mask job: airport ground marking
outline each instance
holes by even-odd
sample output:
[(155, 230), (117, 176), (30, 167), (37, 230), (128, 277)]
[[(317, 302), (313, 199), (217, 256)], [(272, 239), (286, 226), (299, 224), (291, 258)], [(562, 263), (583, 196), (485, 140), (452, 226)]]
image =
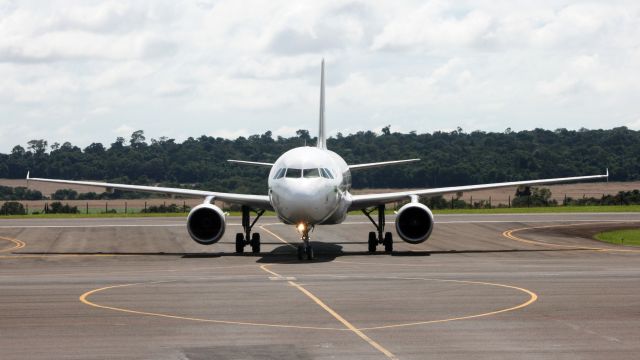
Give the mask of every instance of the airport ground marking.
[[(300, 284), (299, 284), (294, 281), (287, 281), (289, 285), (296, 288), (312, 300), (319, 306), (341, 323), (345, 326), (345, 328), (354, 333), (374, 348), (385, 355), (389, 359), (397, 360), (398, 359), (395, 355), (380, 344), (368, 336), (361, 330), (356, 327), (320, 299)], [(267, 268), (268, 265), (263, 265), (259, 268), (279, 278), (285, 278), (282, 275)]]
[(348, 329), (353, 332), (370, 345), (382, 353), (387, 357), (394, 360), (398, 359), (396, 356), (377, 342), (365, 334), (362, 330), (357, 328), (317, 297), (301, 285), (293, 281), (287, 281), (290, 285), (295, 287), (311, 299), (340, 322)]
[[(175, 315), (169, 314), (135, 310), (99, 304), (92, 301), (88, 298), (97, 293), (111, 289), (167, 283), (174, 283), (180, 280), (168, 280), (138, 283), (133, 283), (113, 285), (87, 291), (80, 296), (79, 300), (86, 305), (107, 310), (117, 311), (135, 315), (152, 316), (171, 319), (193, 321), (203, 323), (210, 323), (226, 325), (235, 325), (258, 326), (274, 328), (289, 328), (307, 330), (352, 331), (390, 359), (398, 359), (395, 355), (387, 350), (364, 333), (364, 331), (380, 330), (464, 320), (495, 315), (523, 308), (530, 305), (538, 299), (537, 295), (530, 290), (510, 285), (476, 281), (437, 279), (414, 277), (384, 277), (380, 279), (395, 280), (409, 280), (434, 281), (500, 287), (518, 290), (528, 294), (529, 298), (526, 302), (510, 307), (480, 314), (461, 316), (452, 318), (408, 323), (387, 325), (365, 328), (358, 328), (345, 319), (302, 285), (293, 281), (287, 281), (290, 286), (295, 287), (343, 324), (346, 328), (306, 326), (249, 322), (208, 319)], [(261, 269), (270, 274), (286, 280), (286, 277), (268, 268), (269, 265), (261, 265)], [(368, 277), (365, 275), (360, 276), (346, 275), (335, 275), (331, 274), (324, 276), (336, 278), (351, 278)]]
[(10, 248), (0, 250), (0, 253), (12, 252), (12, 251), (26, 247), (26, 243), (20, 240), (14, 238), (4, 237), (0, 237), (0, 240), (4, 240), (10, 242), (14, 244), (14, 246)]
[(360, 330), (376, 330), (396, 328), (430, 324), (450, 322), (485, 317), (513, 311), (526, 307), (537, 301), (538, 295), (532, 291), (524, 288), (511, 285), (496, 283), (475, 281), (440, 279), (419, 278), (401, 277), (383, 277), (383, 279), (412, 280), (434, 281), (441, 282), (446, 282), (466, 284), (492, 286), (513, 289), (523, 292), (529, 295), (529, 299), (522, 303), (508, 308), (496, 310), (484, 313), (441, 319), (421, 321), (408, 323), (387, 325), (364, 328), (360, 328)]
[(141, 311), (104, 305), (93, 302), (89, 300), (90, 296), (103, 291), (111, 289), (155, 284), (176, 282), (178, 280), (171, 280), (167, 281), (158, 281), (143, 283), (133, 283), (113, 285), (95, 289), (86, 292), (79, 296), (79, 300), (84, 304), (92, 307), (121, 312), (138, 315), (161, 317), (170, 319), (185, 320), (206, 323), (211, 323), (231, 325), (235, 325), (258, 326), (263, 327), (284, 328), (315, 330), (323, 330), (344, 331), (348, 330), (343, 328), (323, 327), (303, 326), (280, 324), (275, 324), (252, 322), (231, 321), (199, 318), (160, 313)]
[(551, 243), (527, 239), (514, 235), (514, 233), (527, 230), (531, 230), (551, 228), (578, 226), (593, 225), (619, 223), (622, 224), (632, 222), (640, 222), (640, 220), (621, 220), (617, 221), (599, 221), (576, 223), (557, 225), (550, 225), (518, 228), (504, 231), (502, 235), (507, 238), (519, 242), (542, 246), (557, 248), (562, 248), (572, 250), (585, 250), (605, 252), (639, 253), (640, 249), (632, 249), (622, 248), (622, 249), (598, 247), (574, 245), (570, 245)]
[[(365, 334), (344, 318), (312, 293), (302, 286), (294, 281), (288, 280), (288, 284), (296, 288), (312, 300), (341, 323), (349, 330), (354, 333), (374, 348), (383, 354), (388, 358), (394, 360), (398, 359), (394, 354), (377, 342)], [(295, 246), (271, 231), (265, 228), (265, 226), (260, 226), (260, 228), (267, 232), (280, 241), (294, 248)], [(260, 268), (277, 278), (284, 278), (282, 275), (267, 268), (268, 265), (261, 265)]]
[[(260, 228), (268, 233), (278, 240), (291, 247), (295, 249), (296, 249), (296, 246), (290, 243), (284, 239), (268, 229), (264, 226), (273, 225), (271, 224), (264, 224), (266, 225), (261, 225)], [(269, 270), (264, 270), (267, 271)]]

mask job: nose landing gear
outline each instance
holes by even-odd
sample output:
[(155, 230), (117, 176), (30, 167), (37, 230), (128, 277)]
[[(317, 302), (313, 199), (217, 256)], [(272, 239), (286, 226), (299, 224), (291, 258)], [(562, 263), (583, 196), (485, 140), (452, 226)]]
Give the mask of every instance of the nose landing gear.
[(299, 260), (307, 259), (308, 260), (314, 260), (314, 250), (310, 243), (309, 232), (311, 228), (305, 224), (301, 224), (297, 227), (302, 233), (302, 239), (303, 243), (298, 245), (297, 250), (297, 255)]
[[(377, 232), (369, 232), (368, 243), (368, 252), (376, 252), (377, 244), (383, 244), (384, 246), (385, 252), (389, 253), (393, 252), (393, 237), (391, 232), (384, 232), (385, 224), (385, 204), (379, 206), (376, 208), (366, 209), (362, 209), (362, 211), (367, 218), (371, 221), (376, 228)], [(376, 223), (370, 214), (377, 210), (378, 216), (378, 222)]]
[(251, 233), (252, 228), (261, 216), (264, 214), (265, 210), (261, 209), (256, 211), (254, 210), (257, 214), (252, 223), (250, 220), (250, 212), (253, 210), (247, 206), (242, 206), (242, 225), (244, 233), (236, 233), (235, 247), (236, 253), (244, 253), (244, 246), (250, 245), (253, 253), (260, 253), (260, 233)]

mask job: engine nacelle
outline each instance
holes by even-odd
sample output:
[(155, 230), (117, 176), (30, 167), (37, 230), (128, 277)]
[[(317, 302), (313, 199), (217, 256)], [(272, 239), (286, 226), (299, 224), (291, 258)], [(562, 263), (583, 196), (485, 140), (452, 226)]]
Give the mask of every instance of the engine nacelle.
[(218, 207), (209, 203), (203, 203), (193, 208), (190, 212), (187, 219), (187, 227), (189, 234), (193, 240), (202, 245), (210, 245), (215, 243), (221, 239), (225, 231), (226, 220), (223, 211)]
[(405, 205), (397, 212), (395, 223), (397, 233), (403, 240), (409, 243), (416, 244), (421, 243), (427, 240), (431, 234), (434, 224), (434, 218), (430, 209), (422, 203), (413, 202)]

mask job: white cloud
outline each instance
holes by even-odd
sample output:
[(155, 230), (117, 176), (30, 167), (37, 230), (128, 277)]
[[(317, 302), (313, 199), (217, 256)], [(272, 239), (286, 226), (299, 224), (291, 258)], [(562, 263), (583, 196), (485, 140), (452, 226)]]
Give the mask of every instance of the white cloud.
[[(0, 3), (0, 108), (3, 118), (0, 152), (10, 151), (14, 144), (40, 137), (53, 142), (69, 138), (82, 147), (96, 141), (111, 143), (115, 134), (128, 138), (133, 130), (144, 129), (147, 138), (166, 136), (182, 139), (206, 133), (234, 138), (272, 130), (275, 136), (291, 136), (300, 128), (317, 131), (319, 59), (325, 57), (327, 69), (327, 127), (345, 133), (390, 125), (395, 129), (425, 131), (463, 127), (466, 131), (534, 128), (622, 126), (639, 114), (640, 73), (640, 3), (629, 1), (600, 2), (580, 1), (527, 0), (516, 3), (488, 1), (422, 1), (372, 2), (363, 0), (314, 2), (272, 1), (201, 1), (140, 0), (135, 2), (90, 0), (80, 2), (23, 0)], [(71, 122), (85, 120), (74, 132), (58, 132)]]

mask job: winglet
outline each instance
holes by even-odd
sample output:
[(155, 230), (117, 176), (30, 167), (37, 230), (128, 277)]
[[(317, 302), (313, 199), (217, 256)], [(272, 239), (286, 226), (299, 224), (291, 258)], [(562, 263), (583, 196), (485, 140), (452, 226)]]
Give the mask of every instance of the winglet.
[(610, 169), (606, 168), (606, 175), (605, 175), (608, 183), (609, 180), (609, 170)]
[(321, 81), (320, 98), (319, 121), (319, 130), (318, 137), (317, 148), (322, 149), (326, 149), (325, 123), (324, 117), (325, 109), (325, 96), (324, 73), (324, 59), (322, 59), (321, 66)]
[(28, 171), (26, 176), (26, 180), (29, 180), (30, 178), (30, 171)]

